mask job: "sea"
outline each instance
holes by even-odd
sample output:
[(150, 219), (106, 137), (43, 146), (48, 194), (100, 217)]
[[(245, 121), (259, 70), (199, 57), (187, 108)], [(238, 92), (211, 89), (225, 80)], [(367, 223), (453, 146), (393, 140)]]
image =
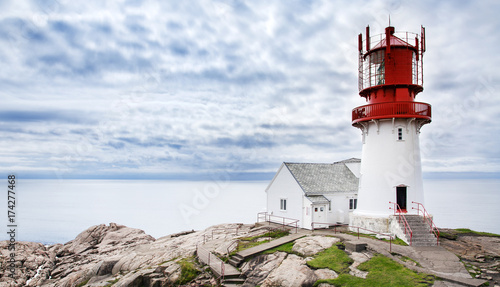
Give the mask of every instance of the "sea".
[[(9, 218), (6, 211), (0, 222), (0, 240), (8, 240), (9, 223), (7, 219), (14, 218), (18, 241), (32, 241), (46, 244), (65, 243), (73, 239), (81, 232), (94, 225), (114, 223), (144, 230), (148, 234), (156, 238), (179, 232), (191, 230), (201, 230), (213, 225), (225, 223), (255, 223), (258, 213), (266, 210), (266, 196), (265, 189), (270, 181), (199, 181), (145, 180), (95, 180), (19, 179), (15, 186), (16, 196), (15, 216)], [(464, 228), (500, 234), (500, 179), (433, 179), (424, 181), (425, 206), (434, 219), (437, 226), (443, 228)], [(3, 210), (8, 210), (7, 191), (4, 196), (0, 196), (0, 204)]]

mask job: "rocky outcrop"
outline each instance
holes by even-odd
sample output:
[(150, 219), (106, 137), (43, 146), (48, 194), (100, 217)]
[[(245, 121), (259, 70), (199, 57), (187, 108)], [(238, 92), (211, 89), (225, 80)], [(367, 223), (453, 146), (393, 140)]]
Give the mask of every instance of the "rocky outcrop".
[(298, 256), (293, 254), (289, 254), (279, 267), (273, 270), (267, 278), (263, 281), (262, 287), (279, 286), (289, 287), (304, 286), (312, 286), (317, 280), (317, 276), (314, 271), (309, 268), (306, 264), (306, 260)]
[(340, 241), (340, 238), (321, 236), (309, 236), (299, 239), (294, 243), (292, 251), (300, 254), (306, 256), (311, 256), (331, 247), (334, 244)]
[(259, 285), (264, 281), (273, 270), (280, 266), (283, 261), (286, 257), (288, 253), (280, 252), (275, 252), (274, 254), (262, 255), (257, 256), (242, 265), (241, 270), (246, 279), (242, 287), (249, 287)]
[[(44, 279), (49, 277), (51, 271), (55, 265), (56, 253), (40, 243), (26, 242), (16, 242), (14, 250), (9, 250), (9, 241), (0, 241), (0, 248), (1, 256), (0, 260), (2, 277), (0, 279), (0, 286), (38, 286)], [(14, 258), (15, 262), (10, 262), (10, 253), (15, 254)], [(11, 273), (11, 263), (15, 264), (12, 269), (13, 278), (8, 277)]]
[[(65, 244), (58, 244), (50, 246), (45, 246), (39, 243), (16, 242), (16, 253), (15, 280), (6, 276), (0, 277), (0, 287), (9, 286), (56, 286), (60, 287), (87, 286), (106, 286), (113, 282), (115, 286), (161, 286), (172, 285), (179, 279), (181, 272), (181, 267), (178, 263), (180, 259), (194, 256), (197, 247), (209, 234), (213, 239), (220, 235), (230, 239), (235, 236), (231, 234), (218, 235), (214, 230), (220, 230), (222, 227), (233, 230), (241, 225), (231, 224), (211, 227), (203, 231), (183, 233), (156, 239), (140, 230), (112, 223), (108, 225), (103, 224), (91, 227), (81, 233), (73, 240)], [(5, 269), (8, 265), (9, 252), (7, 240), (0, 243), (2, 255), (1, 264), (3, 274), (7, 274)], [(201, 266), (196, 266), (199, 270), (199, 279), (197, 284), (214, 284), (212, 277), (205, 272)], [(239, 230), (241, 235), (249, 231), (252, 226), (241, 226)]]
[[(0, 242), (0, 287), (23, 286), (47, 286), (51, 287), (100, 286), (178, 286), (180, 281), (184, 282), (183, 286), (212, 286), (218, 284), (207, 266), (198, 264), (194, 257), (198, 243), (211, 247), (212, 252), (226, 253), (228, 243), (239, 237), (252, 237), (262, 231), (252, 225), (228, 224), (213, 226), (205, 230), (184, 232), (156, 239), (146, 234), (141, 230), (112, 223), (90, 227), (68, 243), (45, 246), (39, 243), (25, 242), (15, 242), (14, 279), (9, 277), (11, 260), (8, 240)], [(319, 279), (329, 279), (338, 277), (334, 271), (327, 269), (312, 270), (305, 263), (311, 257), (338, 242), (337, 238), (326, 236), (309, 236), (296, 240), (292, 250), (294, 254), (279, 252), (256, 256), (241, 266), (241, 270), (246, 279), (242, 286), (311, 286)], [(442, 246), (459, 255), (473, 277), (490, 280), (491, 285), (498, 284), (500, 276), (500, 239), (496, 237), (468, 236), (458, 236), (453, 240), (442, 239)], [(368, 274), (360, 270), (356, 267), (370, 258), (371, 252), (348, 252), (354, 263), (350, 267), (350, 274), (363, 278)], [(185, 270), (187, 260), (194, 271), (194, 275), (185, 281)]]

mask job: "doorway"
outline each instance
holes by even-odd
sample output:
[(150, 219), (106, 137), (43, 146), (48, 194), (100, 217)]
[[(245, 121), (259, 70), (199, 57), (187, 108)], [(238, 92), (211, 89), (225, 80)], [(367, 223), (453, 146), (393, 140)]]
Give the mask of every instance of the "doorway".
[(400, 186), (396, 187), (396, 203), (397, 203), (399, 207), (398, 212), (401, 212), (406, 213), (407, 211), (407, 186)]

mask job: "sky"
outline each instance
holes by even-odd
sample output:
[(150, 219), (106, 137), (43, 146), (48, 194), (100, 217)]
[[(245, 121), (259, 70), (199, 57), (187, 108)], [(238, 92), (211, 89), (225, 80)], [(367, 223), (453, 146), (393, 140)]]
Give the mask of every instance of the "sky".
[(359, 95), (357, 73), (358, 62), (357, 37), (369, 24), (372, 35), (382, 33), (390, 21), (397, 31), (420, 32), (421, 25), (425, 26), (427, 50), (424, 56), (424, 90), (416, 100), (432, 104), (433, 122), (423, 127), (420, 136), (423, 173), (429, 176), (447, 175), (500, 177), (500, 99), (497, 92), (500, 82), (500, 37), (500, 2), (495, 0), (465, 1), (379, 1), (239, 1), (233, 0), (193, 1), (86, 1), (50, 0), (46, 1), (0, 1), (0, 173), (27, 178), (205, 179), (209, 178), (270, 179), (283, 162), (333, 162), (361, 156), (361, 131), (351, 126), (351, 109), (366, 103)]

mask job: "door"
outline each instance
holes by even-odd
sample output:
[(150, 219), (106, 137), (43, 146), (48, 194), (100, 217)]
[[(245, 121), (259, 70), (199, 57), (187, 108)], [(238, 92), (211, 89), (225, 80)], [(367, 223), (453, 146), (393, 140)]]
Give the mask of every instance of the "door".
[(313, 222), (315, 222), (314, 227), (315, 228), (328, 228), (328, 225), (323, 223), (327, 223), (326, 206), (327, 205), (315, 205), (312, 207), (313, 213)]
[(396, 202), (399, 206), (400, 210), (397, 211), (406, 213), (407, 211), (407, 187), (405, 186), (399, 186), (401, 187), (396, 187), (396, 195), (397, 197)]

